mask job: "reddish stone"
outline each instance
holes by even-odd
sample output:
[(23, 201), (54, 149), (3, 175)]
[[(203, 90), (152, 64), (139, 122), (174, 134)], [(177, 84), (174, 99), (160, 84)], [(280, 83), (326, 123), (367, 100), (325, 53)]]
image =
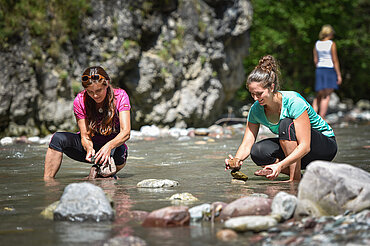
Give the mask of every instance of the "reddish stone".
[(144, 221), (147, 216), (148, 216), (149, 212), (136, 210), (132, 210), (134, 211), (130, 211), (129, 217), (133, 219), (141, 222)]
[(254, 174), (254, 175), (259, 176), (265, 176), (270, 175), (273, 171), (270, 169), (260, 169), (262, 170), (257, 170)]
[(261, 197), (257, 197), (249, 196), (247, 197), (243, 197), (232, 202), (225, 207), (222, 211), (220, 217), (221, 220), (225, 220), (229, 218), (234, 217), (252, 215), (267, 215), (271, 213), (271, 207), (272, 199)]
[(219, 231), (218, 231), (216, 235), (216, 236), (219, 240), (226, 241), (230, 241), (235, 240), (238, 236), (236, 232), (230, 229), (224, 229)]
[(169, 227), (182, 226), (189, 225), (190, 219), (190, 215), (188, 211), (188, 207), (184, 206), (169, 206), (171, 207), (167, 207), (153, 211), (146, 217), (142, 225), (146, 227)]

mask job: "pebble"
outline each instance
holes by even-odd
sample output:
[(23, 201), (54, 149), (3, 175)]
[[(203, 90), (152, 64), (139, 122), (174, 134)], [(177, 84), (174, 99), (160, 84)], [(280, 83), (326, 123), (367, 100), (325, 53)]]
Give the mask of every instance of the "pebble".
[(198, 201), (198, 198), (194, 197), (191, 193), (184, 192), (186, 193), (178, 193), (173, 195), (168, 199), (176, 203), (177, 202), (189, 202)]
[(216, 235), (216, 236), (219, 240), (227, 242), (232, 241), (236, 239), (237, 239), (238, 235), (236, 232), (230, 229), (225, 229), (218, 231)]

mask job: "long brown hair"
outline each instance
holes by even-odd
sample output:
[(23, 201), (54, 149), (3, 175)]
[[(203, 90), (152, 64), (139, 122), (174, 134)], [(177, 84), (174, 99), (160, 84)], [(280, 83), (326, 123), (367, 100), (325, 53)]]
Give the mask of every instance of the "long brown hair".
[(262, 87), (264, 88), (268, 88), (272, 86), (273, 83), (274, 85), (274, 93), (278, 91), (280, 87), (280, 83), (279, 78), (280, 72), (278, 63), (274, 57), (270, 55), (266, 55), (259, 60), (259, 63), (252, 72), (248, 75), (246, 86), (247, 84), (247, 88), (251, 82), (257, 82), (262, 83)]
[(96, 109), (96, 103), (93, 98), (89, 96), (86, 89), (84, 95), (84, 102), (86, 110), (87, 118), (87, 129), (90, 136), (94, 136), (96, 134), (105, 135), (105, 136), (109, 135), (116, 130), (114, 126), (115, 106), (115, 101), (114, 92), (113, 88), (110, 83), (110, 77), (102, 67), (98, 66), (91, 66), (93, 67), (86, 68), (83, 73), (82, 76), (86, 75), (90, 76), (100, 74), (103, 78), (96, 80), (89, 79), (85, 81), (82, 81), (82, 84), (85, 89), (93, 83), (100, 83), (107, 86), (106, 96), (103, 102), (103, 112), (101, 115)]

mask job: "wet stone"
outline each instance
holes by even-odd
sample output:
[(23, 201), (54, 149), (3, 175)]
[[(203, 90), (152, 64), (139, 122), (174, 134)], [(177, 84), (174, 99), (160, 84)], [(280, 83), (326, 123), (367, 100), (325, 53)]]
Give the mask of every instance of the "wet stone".
[(251, 231), (258, 232), (267, 230), (272, 227), (276, 226), (278, 222), (273, 218), (270, 216), (240, 216), (242, 217), (238, 217), (232, 218), (227, 220), (224, 225), (225, 227), (226, 228), (242, 232), (249, 231)]
[(147, 179), (140, 181), (137, 185), (137, 187), (144, 188), (158, 188), (175, 187), (179, 185), (180, 184), (176, 181), (175, 181), (167, 179)]
[(228, 204), (222, 211), (220, 217), (220, 219), (224, 220), (229, 218), (234, 217), (249, 215), (266, 215), (270, 214), (271, 210), (271, 204), (272, 200), (267, 198), (247, 196), (248, 197), (243, 197), (236, 200)]
[(231, 181), (232, 184), (245, 184), (248, 182), (245, 181), (233, 178)]
[(111, 220), (114, 218), (114, 213), (110, 203), (103, 190), (99, 187), (90, 183), (85, 182), (83, 183), (74, 183), (70, 184), (66, 187), (62, 196), (59, 203), (54, 211), (54, 220), (65, 220), (78, 222), (87, 221), (95, 221), (97, 222)]
[(186, 193), (179, 193), (172, 195), (169, 199), (169, 200), (176, 201), (197, 201), (199, 200), (190, 193), (184, 192)]
[(211, 205), (206, 203), (204, 204), (203, 204), (193, 207), (189, 209), (190, 216), (192, 221), (197, 221), (201, 220), (205, 217), (209, 217), (211, 212)]
[(102, 245), (105, 246), (119, 246), (123, 245), (128, 246), (146, 246), (147, 244), (144, 240), (138, 237), (132, 236), (129, 236), (125, 237), (115, 237), (110, 239)]
[(248, 176), (242, 172), (241, 171), (233, 170), (231, 171), (231, 175), (232, 175), (234, 179), (245, 181), (247, 181), (248, 180)]
[(146, 217), (142, 225), (146, 227), (169, 227), (182, 226), (189, 225), (190, 221), (190, 215), (188, 211), (188, 207), (184, 206), (169, 206), (171, 207), (167, 207), (153, 211)]
[(216, 236), (219, 240), (227, 242), (237, 239), (238, 236), (236, 232), (230, 229), (225, 229), (218, 231), (216, 235)]

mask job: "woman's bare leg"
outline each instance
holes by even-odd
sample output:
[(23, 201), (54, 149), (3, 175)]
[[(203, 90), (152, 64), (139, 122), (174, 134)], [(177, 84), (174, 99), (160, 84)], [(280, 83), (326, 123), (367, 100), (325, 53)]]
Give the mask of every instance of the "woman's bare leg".
[(320, 115), (324, 120), (327, 113), (328, 108), (330, 100), (330, 96), (333, 90), (331, 89), (325, 89), (323, 93), (322, 99), (320, 101)]
[(48, 149), (45, 157), (44, 176), (44, 180), (46, 180), (53, 179), (60, 168), (62, 160), (63, 154), (63, 153), (53, 149), (49, 148)]
[[(290, 179), (288, 180), (291, 181), (298, 180), (298, 182), (301, 178), (301, 160), (298, 160), (297, 162), (282, 170), (281, 172), (287, 174), (289, 174)], [(285, 155), (286, 156), (287, 156), (292, 153), (297, 146), (297, 142), (296, 141), (280, 140), (280, 143)]]
[(316, 113), (318, 113), (319, 109), (319, 105), (318, 107), (319, 103), (319, 101), (318, 94), (316, 98), (314, 98), (312, 105), (313, 108)]

